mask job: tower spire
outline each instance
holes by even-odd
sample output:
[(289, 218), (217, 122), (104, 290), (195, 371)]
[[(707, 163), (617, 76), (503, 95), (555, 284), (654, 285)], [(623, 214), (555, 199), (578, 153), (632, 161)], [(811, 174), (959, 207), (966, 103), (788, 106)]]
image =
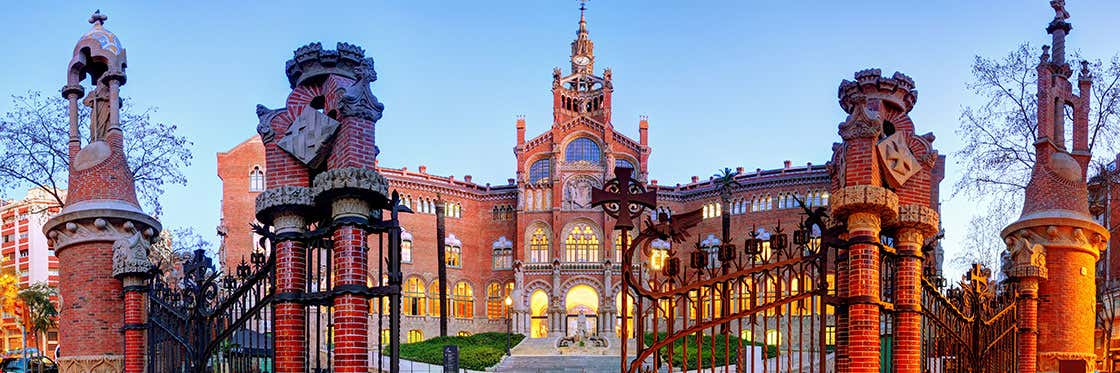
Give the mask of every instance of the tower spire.
[(1071, 29), (1071, 24), (1066, 21), (1070, 16), (1069, 12), (1065, 9), (1065, 0), (1051, 0), (1050, 3), (1055, 12), (1055, 16), (1046, 29), (1048, 33), (1052, 35), (1052, 46), (1053, 50), (1052, 57), (1052, 62), (1057, 65), (1060, 66), (1065, 64), (1065, 38)]
[(580, 1), (580, 14), (579, 27), (577, 33), (577, 37), (571, 44), (572, 71), (575, 73), (583, 73), (588, 74), (592, 73), (594, 60), (593, 47), (593, 43), (590, 38), (587, 29), (587, 25), (585, 13), (586, 9), (586, 1)]

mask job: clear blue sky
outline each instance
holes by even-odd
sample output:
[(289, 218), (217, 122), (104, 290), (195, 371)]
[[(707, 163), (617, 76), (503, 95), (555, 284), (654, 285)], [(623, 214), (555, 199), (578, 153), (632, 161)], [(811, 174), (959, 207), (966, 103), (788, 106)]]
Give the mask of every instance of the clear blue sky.
[[(549, 127), (551, 68), (568, 66), (569, 43), (575, 35), (578, 13), (576, 1), (457, 1), (267, 2), (35, 1), (6, 7), (0, 14), (4, 74), (0, 74), (0, 93), (6, 96), (34, 89), (54, 93), (65, 83), (65, 70), (75, 41), (90, 28), (85, 19), (98, 7), (110, 17), (105, 26), (118, 35), (129, 54), (129, 80), (122, 92), (140, 105), (158, 107), (157, 120), (178, 124), (194, 142), (195, 163), (187, 170), (190, 186), (170, 188), (164, 198), (166, 226), (192, 226), (211, 239), (219, 215), (220, 191), (215, 155), (255, 134), (254, 104), (280, 107), (288, 91), (283, 65), (295, 48), (317, 40), (331, 47), (340, 40), (360, 45), (375, 59), (379, 78), (372, 90), (387, 107), (377, 133), (382, 165), (393, 167), (427, 165), (433, 174), (473, 175), (476, 182), (501, 184), (514, 174), (515, 115), (527, 116), (529, 137)], [(955, 132), (961, 107), (977, 100), (965, 90), (973, 55), (1002, 56), (1023, 42), (1048, 43), (1043, 27), (1054, 16), (1046, 0), (954, 1), (594, 1), (588, 6), (589, 31), (596, 44), (597, 69), (614, 68), (614, 127), (636, 137), (638, 115), (650, 116), (651, 177), (666, 185), (686, 181), (693, 175), (705, 177), (722, 167), (775, 168), (788, 159), (797, 164), (827, 162), (843, 113), (835, 101), (838, 83), (862, 68), (879, 67), (887, 74), (899, 70), (915, 78), (920, 97), (912, 116), (920, 132), (932, 131), (938, 136), (935, 146), (950, 157), (947, 180), (942, 184), (948, 255), (961, 245), (972, 204), (963, 197), (949, 198), (959, 171), (951, 154), (960, 147)], [(1093, 58), (1108, 57), (1120, 50), (1116, 21), (1120, 1), (1070, 0), (1073, 28), (1068, 47)], [(0, 102), (2, 112), (11, 108), (6, 98)]]

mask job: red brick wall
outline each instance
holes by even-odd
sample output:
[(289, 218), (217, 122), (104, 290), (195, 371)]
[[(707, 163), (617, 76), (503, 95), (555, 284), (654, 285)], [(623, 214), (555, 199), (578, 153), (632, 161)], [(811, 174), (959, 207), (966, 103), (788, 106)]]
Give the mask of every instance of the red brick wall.
[(63, 302), (60, 311), (59, 331), (61, 340), (66, 342), (64, 356), (84, 356), (110, 354), (122, 356), (124, 344), (121, 328), (123, 324), (124, 304), (122, 300), (122, 285), (120, 281), (111, 277), (112, 259), (112, 242), (91, 242), (78, 244), (59, 252), (61, 282), (65, 284), (81, 284), (81, 286), (64, 286), (60, 288), (62, 300), (83, 300)]
[(273, 175), (265, 164), (265, 147), (258, 136), (253, 136), (228, 151), (217, 154), (217, 174), (222, 181), (221, 224), (226, 227), (226, 234), (223, 238), (223, 251), (220, 260), (231, 266), (241, 262), (242, 258), (248, 258), (254, 247), (250, 226), (255, 220), (255, 199), (260, 192), (250, 190), (250, 172), (257, 165), (265, 172), (266, 183)]

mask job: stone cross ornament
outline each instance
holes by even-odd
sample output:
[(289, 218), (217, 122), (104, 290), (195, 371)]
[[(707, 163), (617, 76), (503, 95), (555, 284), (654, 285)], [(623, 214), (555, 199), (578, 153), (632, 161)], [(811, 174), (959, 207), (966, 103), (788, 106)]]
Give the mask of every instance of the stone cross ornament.
[(616, 177), (606, 182), (602, 188), (593, 188), (591, 192), (591, 207), (601, 206), (608, 215), (616, 219), (614, 230), (628, 230), (634, 227), (633, 220), (638, 217), (645, 208), (653, 209), (656, 205), (656, 191), (646, 191), (644, 186), (632, 178), (633, 169), (628, 167), (616, 167), (614, 171)]

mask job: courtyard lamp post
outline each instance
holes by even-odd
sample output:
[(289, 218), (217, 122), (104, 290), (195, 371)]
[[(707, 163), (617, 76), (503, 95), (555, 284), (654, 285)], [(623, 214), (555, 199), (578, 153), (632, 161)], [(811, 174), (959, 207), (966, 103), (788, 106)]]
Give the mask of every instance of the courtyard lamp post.
[(511, 357), (511, 346), (512, 324), (510, 314), (510, 307), (512, 304), (512, 299), (509, 295), (504, 299), (507, 322), (507, 342), (506, 355)]

